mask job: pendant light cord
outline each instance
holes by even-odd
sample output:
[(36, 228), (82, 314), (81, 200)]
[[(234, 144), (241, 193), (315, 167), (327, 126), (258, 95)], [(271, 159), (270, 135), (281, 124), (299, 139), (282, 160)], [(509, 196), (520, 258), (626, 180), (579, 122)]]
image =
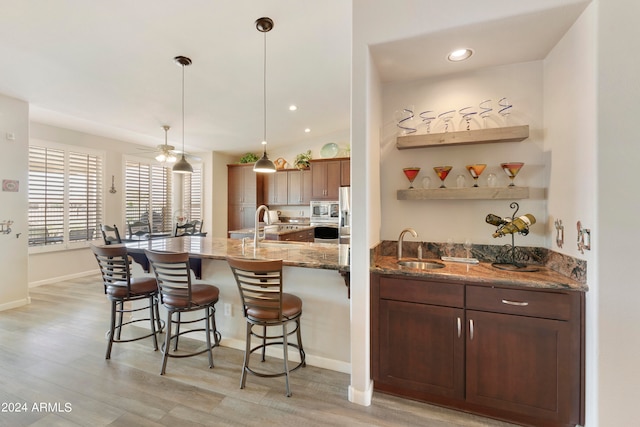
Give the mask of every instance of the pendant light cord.
[(263, 100), (264, 122), (264, 131), (263, 136), (264, 146), (264, 150), (266, 153), (266, 147), (267, 137), (266, 139), (267, 131), (267, 93), (266, 84), (267, 80), (266, 76), (267, 72), (267, 34), (268, 33), (264, 32), (264, 47), (263, 70)]
[(183, 63), (182, 68), (182, 156), (184, 159), (185, 137), (185, 82), (185, 66)]

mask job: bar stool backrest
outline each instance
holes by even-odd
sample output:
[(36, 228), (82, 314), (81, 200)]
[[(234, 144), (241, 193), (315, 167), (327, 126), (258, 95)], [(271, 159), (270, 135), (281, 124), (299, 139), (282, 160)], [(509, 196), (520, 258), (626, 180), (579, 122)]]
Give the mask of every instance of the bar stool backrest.
[(145, 250), (145, 253), (154, 271), (160, 292), (161, 298), (161, 302), (172, 306), (186, 309), (190, 309), (194, 305), (192, 299), (192, 286), (188, 253), (164, 252)]
[(122, 243), (121, 237), (118, 229), (116, 225), (111, 226), (102, 224), (100, 227), (105, 245), (116, 244)]
[(243, 306), (244, 314), (248, 319), (263, 321), (267, 319), (279, 322), (283, 321), (282, 308), (282, 260), (248, 260), (236, 258), (227, 258), (228, 262), (236, 280)]
[(127, 298), (131, 293), (131, 277), (129, 261), (126, 247), (122, 246), (99, 246), (91, 245), (91, 248), (96, 258), (100, 268), (105, 288), (112, 286), (119, 286), (127, 288)]

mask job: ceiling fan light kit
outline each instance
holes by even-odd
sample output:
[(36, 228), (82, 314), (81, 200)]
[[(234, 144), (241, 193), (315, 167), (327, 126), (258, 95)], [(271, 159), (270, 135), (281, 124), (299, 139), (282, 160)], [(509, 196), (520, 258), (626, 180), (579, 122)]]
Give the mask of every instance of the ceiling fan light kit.
[(263, 84), (263, 101), (264, 123), (263, 142), (262, 140), (263, 150), (263, 156), (255, 164), (253, 170), (258, 173), (272, 173), (276, 172), (276, 165), (268, 158), (266, 149), (267, 141), (266, 135), (267, 123), (267, 108), (266, 85), (266, 33), (272, 29), (274, 25), (273, 20), (267, 17), (262, 17), (255, 21), (257, 31), (264, 33), (264, 39)]
[(185, 67), (191, 65), (192, 63), (191, 59), (187, 57), (183, 56), (178, 56), (174, 58), (175, 63), (182, 67), (182, 152), (181, 159), (175, 163), (172, 169), (173, 172), (183, 174), (193, 173), (193, 168), (186, 159), (184, 152), (185, 144), (185, 140), (184, 136), (185, 132), (184, 108), (185, 104), (184, 100), (185, 96), (184, 81), (184, 71)]
[(165, 163), (174, 163), (178, 160), (174, 153), (175, 147), (168, 144), (168, 138), (167, 133), (171, 126), (165, 125), (161, 127), (165, 130), (165, 141), (164, 145), (157, 146), (160, 152), (155, 158), (158, 162)]

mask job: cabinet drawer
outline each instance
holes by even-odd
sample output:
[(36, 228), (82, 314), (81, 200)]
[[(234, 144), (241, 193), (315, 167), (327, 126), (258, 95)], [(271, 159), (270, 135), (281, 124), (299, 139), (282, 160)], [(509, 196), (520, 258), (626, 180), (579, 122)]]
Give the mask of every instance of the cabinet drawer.
[(469, 309), (528, 316), (562, 320), (570, 320), (572, 316), (572, 308), (575, 298), (570, 293), (497, 288), (467, 285), (466, 290), (466, 308)]
[(431, 281), (399, 278), (391, 277), (380, 277), (380, 298), (385, 299), (454, 307), (464, 307), (464, 285)]

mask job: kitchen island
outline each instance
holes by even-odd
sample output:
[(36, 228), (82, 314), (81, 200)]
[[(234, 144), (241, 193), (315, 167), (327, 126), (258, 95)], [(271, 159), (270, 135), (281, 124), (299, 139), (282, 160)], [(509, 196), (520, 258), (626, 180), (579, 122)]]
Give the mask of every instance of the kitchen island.
[[(162, 251), (189, 252), (192, 264), (199, 265), (202, 281), (216, 286), (221, 290), (216, 309), (217, 326), (222, 335), (221, 345), (244, 350), (245, 340), (245, 325), (240, 298), (234, 278), (226, 261), (226, 256), (254, 259), (283, 259), (284, 290), (300, 297), (303, 301), (302, 334), (307, 364), (346, 373), (350, 372), (350, 353), (349, 304), (348, 293), (343, 276), (349, 269), (349, 247), (345, 245), (297, 242), (262, 241), (257, 249), (253, 247), (253, 242), (247, 241), (243, 245), (242, 240), (194, 236), (184, 236), (171, 238), (131, 242), (125, 244), (130, 254), (144, 266), (144, 249)], [(282, 352), (274, 348), (271, 354), (275, 357), (282, 357)], [(296, 355), (291, 352), (290, 357), (295, 360)]]

